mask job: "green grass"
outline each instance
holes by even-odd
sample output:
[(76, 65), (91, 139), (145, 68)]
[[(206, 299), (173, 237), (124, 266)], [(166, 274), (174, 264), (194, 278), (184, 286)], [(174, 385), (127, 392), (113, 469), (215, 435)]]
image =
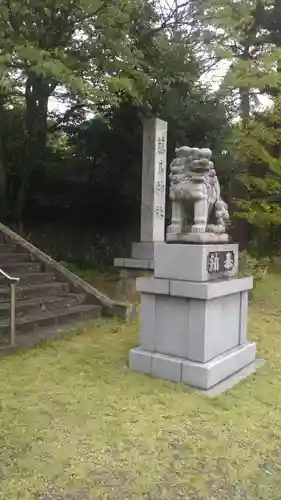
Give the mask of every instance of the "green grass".
[(270, 275), (258, 284), (250, 314), (250, 336), (258, 341), (259, 355), (268, 361), (258, 372), (220, 397), (210, 400), (185, 387), (129, 372), (126, 365), (129, 349), (138, 343), (137, 325), (111, 321), (95, 325), (91, 330), (43, 345), (33, 350), (19, 352), (0, 360), (0, 499), (75, 500), (165, 500), (182, 498), (186, 500), (280, 500), (281, 480), (281, 358), (280, 318), (281, 275)]

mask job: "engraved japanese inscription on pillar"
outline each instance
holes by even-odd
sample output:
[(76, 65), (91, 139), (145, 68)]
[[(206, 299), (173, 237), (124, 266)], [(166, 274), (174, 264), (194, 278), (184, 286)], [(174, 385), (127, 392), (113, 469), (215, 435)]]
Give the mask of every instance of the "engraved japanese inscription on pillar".
[(165, 204), (166, 182), (166, 163), (167, 141), (167, 122), (156, 118), (145, 120), (144, 125), (143, 156), (142, 177), (142, 196), (141, 219), (141, 241), (146, 242), (163, 242), (165, 239)]
[(165, 236), (165, 215), (166, 193), (166, 166), (167, 144), (167, 130), (156, 129), (155, 143), (155, 161), (154, 184), (154, 203), (153, 226), (153, 241), (163, 241)]
[(166, 176), (166, 137), (159, 135), (156, 139), (156, 167), (155, 172), (154, 195), (154, 237), (154, 241), (159, 241), (159, 231), (163, 232), (165, 221), (165, 211), (166, 189), (166, 184), (165, 180)]

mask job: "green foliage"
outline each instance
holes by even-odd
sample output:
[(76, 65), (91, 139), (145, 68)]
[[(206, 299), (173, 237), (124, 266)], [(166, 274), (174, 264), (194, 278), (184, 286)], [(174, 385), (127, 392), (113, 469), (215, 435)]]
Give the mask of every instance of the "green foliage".
[(281, 114), (276, 105), (272, 110), (266, 112), (252, 121), (248, 122), (247, 126), (240, 130), (237, 137), (237, 143), (236, 153), (238, 157), (243, 158), (246, 168), (240, 177), (240, 179), (247, 188), (249, 195), (249, 199), (239, 200), (239, 206), (243, 208), (244, 212), (242, 212), (249, 222), (257, 227), (261, 227), (268, 228), (280, 225), (281, 212), (280, 208), (281, 198), (281, 163), (280, 159), (281, 137), (279, 124), (281, 123)]
[[(63, 0), (33, 1), (3, 0), (0, 13), (0, 68), (2, 76), (2, 94), (9, 100), (2, 105), (10, 108), (18, 95), (24, 111), (24, 128), (22, 136), (22, 151), (21, 160), (17, 166), (18, 174), (17, 194), (14, 205), (17, 217), (21, 217), (31, 188), (33, 172), (42, 167), (46, 153), (49, 133), (53, 133), (57, 126), (68, 122), (77, 106), (83, 106), (97, 113), (97, 110), (108, 110), (110, 106), (116, 106), (126, 98), (149, 107), (149, 92), (157, 90), (157, 95), (170, 85), (174, 75), (186, 73), (184, 58), (182, 67), (176, 68), (182, 57), (190, 59), (168, 36), (163, 29), (158, 29), (160, 19), (152, 5), (146, 0), (118, 0), (114, 3), (84, 0)], [(70, 106), (64, 118), (53, 113), (54, 123), (48, 128), (48, 104), (51, 96), (61, 99)], [(3, 165), (8, 179), (10, 169), (4, 160)], [(174, 68), (166, 78), (167, 69), (174, 61)], [(187, 46), (182, 50), (187, 51)]]
[(116, 88), (130, 90), (138, 74), (139, 61), (143, 56), (138, 50), (129, 34), (136, 17), (136, 12), (142, 10), (143, 3), (117, 0), (114, 4), (107, 2), (79, 0), (73, 1), (27, 1), (7, 0), (2, 3), (0, 22), (5, 34), (5, 53), (2, 57), (2, 64), (10, 68), (14, 67), (22, 71), (23, 85), (26, 76), (32, 73), (43, 78), (48, 87), (47, 91), (50, 95), (58, 84), (63, 85), (95, 107), (98, 101), (113, 98), (115, 103)]
[(35, 223), (25, 225), (25, 237), (30, 241), (55, 259), (61, 262), (65, 262), (73, 271), (76, 267), (83, 270), (88, 269), (98, 272), (112, 268), (115, 256), (128, 254), (131, 242), (136, 236), (126, 228), (122, 230), (109, 228), (107, 234), (104, 227), (93, 230), (88, 226), (78, 227), (74, 227), (73, 224), (60, 223), (51, 223), (38, 227)]
[[(112, 224), (124, 219), (128, 223), (139, 221), (142, 119), (157, 115), (169, 122), (168, 162), (178, 145), (185, 144), (211, 147), (221, 182), (223, 196), (237, 212), (238, 217), (245, 219), (260, 242), (257, 246), (263, 248), (267, 232), (277, 246), (281, 214), (281, 126), (281, 15), (279, 3), (273, 0), (218, 0), (186, 1), (185, 8), (166, 11), (162, 2), (147, 0), (118, 0), (114, 2), (97, 0), (3, 0), (0, 12), (0, 131), (1, 196), (7, 213), (18, 219), (23, 215), (48, 210), (67, 218), (91, 216), (93, 222), (102, 217)], [(205, 70), (221, 60), (227, 64), (228, 70), (218, 93), (211, 91), (201, 83)], [(273, 108), (257, 112), (258, 99), (264, 95), (270, 97)], [(50, 111), (50, 102), (60, 102), (64, 108)]]
[(239, 253), (239, 274), (242, 276), (250, 276), (254, 278), (253, 289), (249, 294), (249, 298), (252, 299), (254, 295), (256, 288), (257, 282), (258, 282), (266, 277), (268, 269), (270, 262), (267, 258), (259, 260), (252, 255), (251, 255), (246, 251), (244, 251)]
[[(138, 107), (129, 102), (125, 102), (118, 107), (111, 108), (101, 116), (85, 121), (78, 125), (65, 127), (67, 145), (60, 153), (60, 167), (48, 165), (48, 171), (36, 183), (37, 206), (46, 207), (50, 204), (58, 203), (57, 207), (67, 204), (72, 214), (90, 211), (92, 223), (104, 223), (114, 219), (115, 224), (134, 224), (139, 225), (140, 213), (142, 144), (142, 117), (149, 116), (149, 106)], [(215, 98), (206, 96), (203, 92), (189, 90), (190, 99), (186, 99), (187, 84), (181, 88), (171, 86), (170, 93), (166, 90), (165, 99), (158, 99), (158, 114), (168, 121), (168, 161), (170, 161), (176, 146), (184, 143), (202, 145), (207, 144), (213, 149), (218, 159), (217, 166), (220, 171), (224, 171), (223, 157), (218, 156), (223, 138), (228, 128), (224, 107), (219, 105)], [(67, 183), (67, 173), (75, 190), (66, 189), (66, 199), (60, 186)], [(223, 187), (227, 185), (227, 176), (222, 175)], [(80, 198), (77, 190), (78, 184), (80, 188)], [(54, 193), (54, 182), (57, 186)]]
[(254, 280), (260, 280), (265, 277), (270, 263), (269, 259), (263, 259), (259, 260), (252, 255), (251, 255), (246, 251), (244, 251), (239, 253), (239, 271), (242, 276), (253, 276)]
[[(205, 13), (212, 13), (212, 23), (218, 33), (214, 45), (214, 51), (219, 59), (225, 59), (228, 63), (228, 69), (221, 88), (222, 95), (231, 96), (233, 105), (233, 116), (237, 119), (237, 113), (240, 117), (239, 123), (233, 126), (233, 132), (229, 144), (231, 151), (234, 179), (232, 191), (235, 200), (238, 216), (247, 220), (250, 226), (254, 227), (258, 237), (263, 243), (266, 237), (264, 233), (276, 233), (275, 228), (280, 227), (281, 213), (281, 162), (281, 136), (280, 132), (281, 112), (281, 3), (274, 0), (259, 0), (258, 2), (250, 0), (227, 0), (222, 3), (215, 0), (206, 3)], [(255, 111), (264, 96), (270, 99), (270, 105), (263, 111)]]

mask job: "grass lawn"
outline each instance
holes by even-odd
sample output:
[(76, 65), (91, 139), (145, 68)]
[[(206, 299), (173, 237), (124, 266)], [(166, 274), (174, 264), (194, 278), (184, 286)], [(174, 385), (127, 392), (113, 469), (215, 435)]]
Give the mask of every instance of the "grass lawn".
[(212, 400), (200, 396), (183, 386), (157, 380), (127, 371), (126, 364), (129, 349), (138, 343), (137, 325), (111, 321), (94, 326), (91, 331), (84, 332), (0, 359), (0, 499), (75, 500), (167, 500), (171, 499), (206, 500), (244, 499), (249, 500), (280, 500), (281, 492), (281, 275), (269, 275), (256, 289), (254, 302), (250, 312), (250, 336), (258, 341), (259, 355), (268, 361), (256, 374), (238, 385), (226, 394)]

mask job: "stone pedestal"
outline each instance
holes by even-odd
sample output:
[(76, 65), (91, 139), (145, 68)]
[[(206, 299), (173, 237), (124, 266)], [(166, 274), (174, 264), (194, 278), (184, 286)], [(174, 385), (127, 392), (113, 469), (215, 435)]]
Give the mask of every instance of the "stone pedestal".
[(155, 265), (154, 278), (138, 278), (136, 287), (141, 293), (141, 316), (140, 347), (130, 351), (129, 365), (131, 369), (173, 381), (182, 382), (207, 391), (255, 362), (256, 345), (247, 341), (248, 292), (253, 286), (252, 278), (237, 278), (238, 268), (238, 245), (202, 245), (164, 244), (155, 245)]

